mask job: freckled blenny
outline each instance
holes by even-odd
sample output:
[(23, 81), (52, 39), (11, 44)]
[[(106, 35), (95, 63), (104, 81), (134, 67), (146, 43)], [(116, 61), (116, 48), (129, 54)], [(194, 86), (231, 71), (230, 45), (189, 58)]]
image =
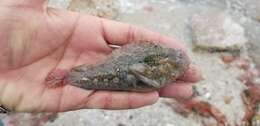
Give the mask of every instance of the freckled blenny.
[(189, 60), (187, 55), (181, 50), (164, 47), (154, 42), (134, 42), (123, 46), (118, 49), (114, 50), (108, 58), (108, 59), (101, 63), (96, 65), (84, 65), (78, 66), (74, 68), (69, 72), (68, 79), (69, 83), (74, 86), (89, 90), (106, 90), (129, 91), (149, 91), (158, 89), (164, 86), (173, 82), (185, 72), (189, 67)]

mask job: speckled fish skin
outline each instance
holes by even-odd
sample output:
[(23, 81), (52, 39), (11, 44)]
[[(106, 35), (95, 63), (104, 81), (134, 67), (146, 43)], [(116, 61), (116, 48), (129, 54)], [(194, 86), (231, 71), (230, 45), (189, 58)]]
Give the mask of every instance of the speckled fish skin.
[(128, 91), (150, 91), (158, 89), (162, 87), (175, 81), (179, 77), (188, 69), (189, 65), (189, 60), (186, 54), (181, 50), (167, 48), (153, 42), (134, 42), (121, 47), (121, 48), (114, 50), (108, 58), (103, 63), (96, 65), (82, 65), (74, 68), (70, 71), (68, 79), (70, 84), (74, 86), (89, 90), (105, 90)]

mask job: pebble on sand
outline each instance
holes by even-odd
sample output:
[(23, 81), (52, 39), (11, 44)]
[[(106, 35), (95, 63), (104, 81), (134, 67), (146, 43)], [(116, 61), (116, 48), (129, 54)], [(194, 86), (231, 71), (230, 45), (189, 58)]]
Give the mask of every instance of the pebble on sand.
[(256, 21), (260, 22), (260, 1), (258, 0), (247, 0), (246, 3), (246, 9), (247, 15), (251, 17), (253, 19), (258, 20)]
[(91, 15), (101, 17), (103, 18), (114, 19), (118, 16), (120, 9), (120, 2), (117, 0), (71, 0), (71, 1), (68, 8), (69, 10)]
[(216, 51), (214, 50), (221, 51), (237, 51), (241, 49), (247, 42), (247, 38), (245, 36), (244, 29), (230, 17), (226, 13), (221, 11), (221, 10), (216, 9), (212, 9), (210, 10), (204, 11), (200, 13), (193, 16), (192, 15), (191, 21), (192, 35), (193, 39), (193, 43), (196, 48), (206, 49), (212, 51)]

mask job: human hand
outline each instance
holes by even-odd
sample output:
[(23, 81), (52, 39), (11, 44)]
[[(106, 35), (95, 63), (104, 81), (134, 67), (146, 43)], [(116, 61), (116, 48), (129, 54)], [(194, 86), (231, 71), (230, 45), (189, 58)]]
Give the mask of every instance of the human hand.
[(104, 91), (95, 91), (91, 90), (87, 91), (70, 85), (66, 85), (55, 88), (49, 88), (46, 84), (46, 79), (50, 74), (59, 70), (67, 69), (83, 64), (92, 64), (106, 58), (113, 50), (108, 44), (123, 45), (133, 41), (159, 41), (170, 47), (184, 49), (182, 45), (167, 37), (132, 25), (122, 23), (68, 11), (48, 8), (45, 0), (24, 0), (21, 2), (14, 0), (2, 0), (0, 3), (0, 64), (0, 103), (13, 111), (20, 112), (60, 112), (88, 108), (113, 109), (124, 109), (137, 108), (155, 103), (159, 97), (180, 98), (189, 98), (192, 94), (192, 84), (198, 81), (201, 76), (198, 68), (192, 65), (183, 78), (179, 78), (180, 82), (170, 85), (159, 90), (147, 93)]

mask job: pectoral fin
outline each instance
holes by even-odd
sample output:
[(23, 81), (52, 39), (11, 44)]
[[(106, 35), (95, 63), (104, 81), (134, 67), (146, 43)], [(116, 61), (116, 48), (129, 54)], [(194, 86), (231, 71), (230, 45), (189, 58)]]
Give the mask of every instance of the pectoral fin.
[(140, 64), (135, 64), (129, 67), (130, 72), (137, 77), (139, 81), (143, 82), (143, 83), (153, 87), (158, 88), (160, 87), (160, 84), (158, 82), (151, 79), (145, 76), (145, 73), (146, 69), (150, 69), (148, 68), (150, 67), (142, 63), (138, 63)]

